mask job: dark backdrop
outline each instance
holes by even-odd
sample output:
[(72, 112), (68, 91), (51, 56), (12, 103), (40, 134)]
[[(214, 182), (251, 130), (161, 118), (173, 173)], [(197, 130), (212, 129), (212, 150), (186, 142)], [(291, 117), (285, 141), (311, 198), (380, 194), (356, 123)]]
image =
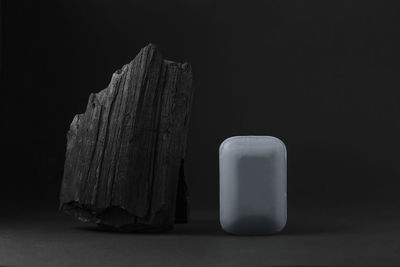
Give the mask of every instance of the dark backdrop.
[(398, 203), (400, 131), (400, 34), (400, 6), (397, 2), (377, 1), (136, 1), (129, 0), (115, 1), (12, 1), (2, 1), (2, 55), (1, 114), (3, 167), (0, 188), (1, 206), (10, 207), (12, 202), (22, 206), (49, 206), (56, 208), (62, 175), (67, 131), (74, 114), (84, 112), (90, 92), (97, 92), (107, 86), (114, 71), (132, 59), (149, 41), (158, 44), (166, 59), (191, 62), (194, 71), (196, 88), (190, 128), (186, 168), (191, 188), (192, 208), (218, 210), (218, 146), (225, 138), (236, 135), (274, 135), (286, 143), (288, 151), (288, 189), (289, 209), (320, 206), (340, 208), (351, 204), (380, 205), (384, 208), (389, 203)]

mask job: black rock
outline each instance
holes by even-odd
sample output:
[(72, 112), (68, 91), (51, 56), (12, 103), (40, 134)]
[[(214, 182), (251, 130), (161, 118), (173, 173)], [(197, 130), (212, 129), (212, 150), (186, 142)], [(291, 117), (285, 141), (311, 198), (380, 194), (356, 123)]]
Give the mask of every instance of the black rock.
[(133, 61), (114, 73), (108, 87), (98, 93), (90, 95), (85, 113), (76, 115), (71, 124), (67, 137), (67, 150), (60, 196), (60, 209), (84, 221), (96, 223), (107, 229), (122, 231), (158, 232), (172, 229), (175, 222), (186, 222), (188, 218), (188, 206), (187, 185), (184, 173), (184, 162), (189, 118), (193, 92), (191, 67), (186, 63), (182, 64), (164, 60), (156, 46), (149, 44), (140, 51)]

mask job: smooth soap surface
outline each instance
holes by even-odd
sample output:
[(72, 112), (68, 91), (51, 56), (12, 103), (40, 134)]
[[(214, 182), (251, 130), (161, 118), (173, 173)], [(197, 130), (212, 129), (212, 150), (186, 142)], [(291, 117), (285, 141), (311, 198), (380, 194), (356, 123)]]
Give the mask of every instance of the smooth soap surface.
[(226, 139), (220, 146), (220, 224), (227, 233), (238, 234), (259, 235), (276, 233), (283, 229), (286, 223), (287, 211), (286, 189), (287, 185), (286, 170), (286, 149), (284, 143), (277, 138), (269, 136), (237, 136)]

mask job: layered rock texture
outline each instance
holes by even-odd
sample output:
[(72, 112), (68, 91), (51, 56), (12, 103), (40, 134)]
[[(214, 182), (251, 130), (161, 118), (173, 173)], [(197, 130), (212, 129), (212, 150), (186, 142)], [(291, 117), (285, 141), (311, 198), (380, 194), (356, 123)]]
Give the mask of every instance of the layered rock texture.
[(186, 222), (188, 218), (188, 204), (187, 185), (184, 173), (184, 164), (189, 118), (193, 92), (191, 67), (186, 63), (177, 63), (165, 60), (155, 45), (150, 44), (141, 50), (134, 60), (114, 73), (108, 87), (98, 93), (90, 95), (85, 113), (76, 115), (71, 123), (67, 138), (66, 158), (60, 196), (60, 209), (84, 221), (96, 223), (104, 228), (120, 231), (156, 232), (171, 230), (175, 222)]

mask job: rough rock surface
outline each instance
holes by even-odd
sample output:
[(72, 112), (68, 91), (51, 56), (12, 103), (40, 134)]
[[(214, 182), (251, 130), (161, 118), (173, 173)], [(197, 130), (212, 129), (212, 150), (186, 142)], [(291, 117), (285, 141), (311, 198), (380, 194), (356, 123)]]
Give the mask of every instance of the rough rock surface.
[(67, 145), (64, 172), (60, 195), (60, 209), (84, 221), (92, 222), (109, 229), (121, 231), (138, 231), (149, 232), (166, 231), (172, 229), (175, 222), (186, 222), (188, 218), (187, 186), (184, 174), (184, 163), (188, 125), (193, 92), (191, 67), (186, 63), (182, 64), (164, 60), (155, 45), (150, 44), (141, 50), (134, 60), (114, 73), (108, 87), (98, 93), (90, 95), (85, 113), (76, 115), (71, 124), (67, 137)]

